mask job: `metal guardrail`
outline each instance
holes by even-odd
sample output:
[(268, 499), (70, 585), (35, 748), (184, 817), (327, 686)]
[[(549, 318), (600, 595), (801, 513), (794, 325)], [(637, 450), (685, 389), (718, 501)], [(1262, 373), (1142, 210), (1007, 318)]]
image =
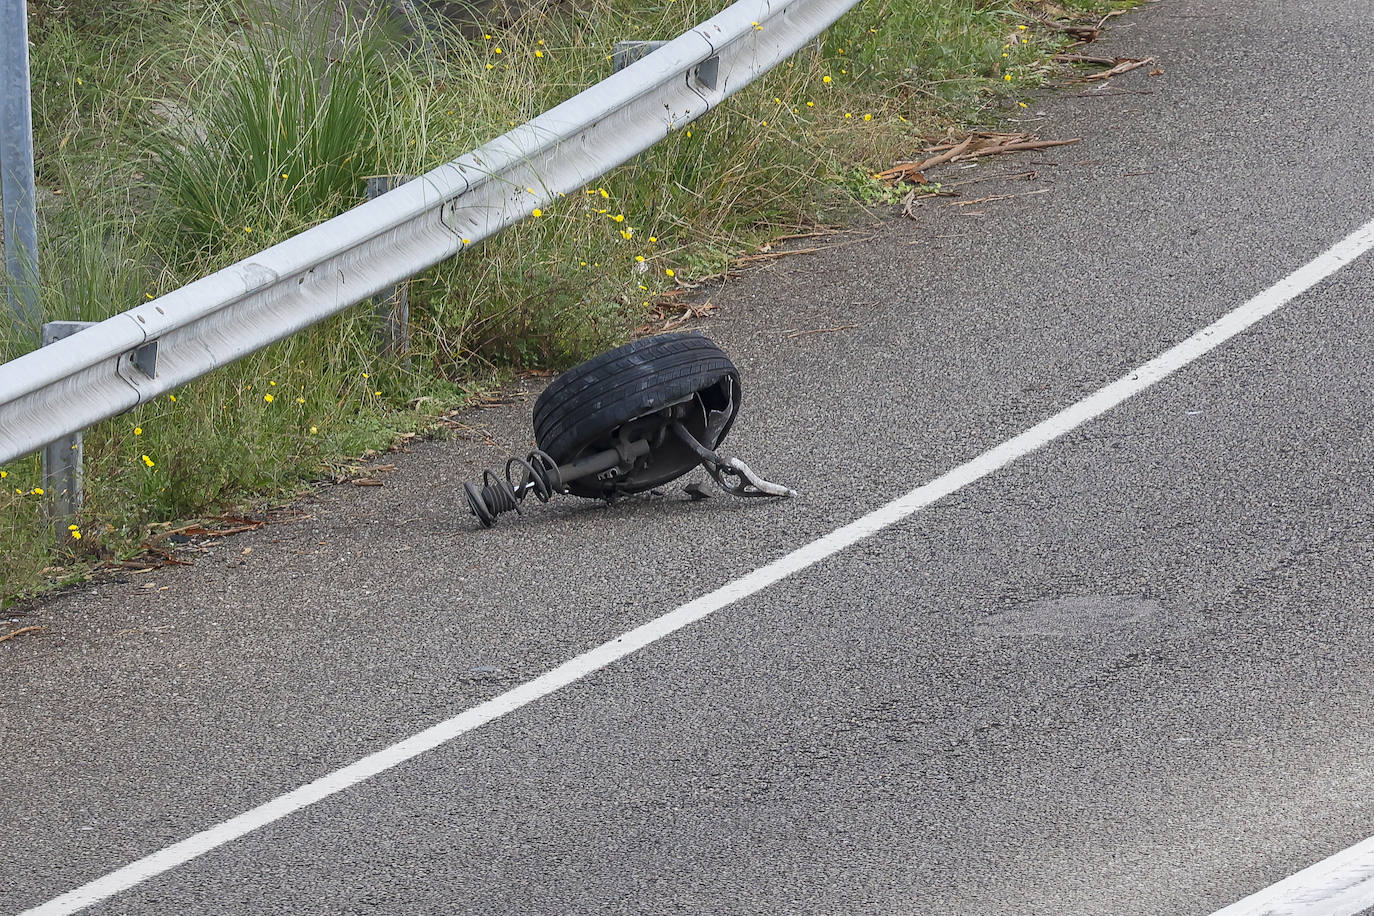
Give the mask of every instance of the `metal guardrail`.
[(477, 149), (354, 209), (211, 275), (0, 366), (0, 462), (8, 461), (150, 400), (358, 303), (530, 215), (532, 210), (585, 185), (688, 124), (819, 35), (858, 0), (740, 0), (717, 15), (572, 98)]

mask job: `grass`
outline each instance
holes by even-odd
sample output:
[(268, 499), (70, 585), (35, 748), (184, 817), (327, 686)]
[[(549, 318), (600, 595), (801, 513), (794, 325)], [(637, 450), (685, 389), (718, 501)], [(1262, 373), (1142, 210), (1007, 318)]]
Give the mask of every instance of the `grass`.
[[(329, 469), (406, 432), (430, 429), (434, 418), (521, 367), (563, 367), (626, 338), (668, 289), (720, 271), (738, 251), (884, 194), (867, 176), (950, 124), (989, 124), (1004, 116), (1055, 71), (1049, 57), (1062, 38), (1033, 26), (1034, 3), (1017, 0), (866, 0), (822, 37), (719, 109), (588, 188), (412, 282), (413, 353), (406, 363), (378, 357), (371, 311), (362, 306), (85, 433), (87, 499), (76, 538), (55, 545), (42, 512), (37, 458), (14, 461), (0, 472), (0, 602), (76, 576), (102, 558), (133, 552), (159, 524), (240, 504), (292, 497)], [(482, 143), (608, 75), (610, 47), (618, 38), (674, 36), (714, 12), (712, 0), (595, 0), (576, 16), (547, 13), (463, 37), (455, 33), (420, 35), (418, 53), (404, 55), (394, 30), (344, 17), (250, 15), (234, 3), (123, 2), (92, 8), (34, 6), (31, 32), (44, 309), (48, 319), (100, 320), (251, 254), (360, 202), (367, 175), (421, 173)], [(0, 357), (12, 358), (30, 347), (31, 335), (2, 329)], [(1075, 0), (1064, 5), (1084, 12), (1122, 3)]]

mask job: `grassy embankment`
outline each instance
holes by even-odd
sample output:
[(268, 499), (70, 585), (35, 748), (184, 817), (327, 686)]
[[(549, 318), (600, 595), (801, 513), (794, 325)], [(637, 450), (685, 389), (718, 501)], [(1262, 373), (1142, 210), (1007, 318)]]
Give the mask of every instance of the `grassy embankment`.
[[(868, 175), (950, 124), (995, 123), (1058, 71), (1049, 58), (1065, 38), (1036, 24), (1040, 3), (1015, 0), (865, 0), (813, 45), (714, 112), (588, 188), (412, 283), (413, 350), (408, 364), (378, 358), (371, 310), (363, 306), (85, 433), (87, 505), (71, 540), (56, 546), (43, 516), (38, 459), (24, 458), (0, 469), (0, 602), (79, 575), (100, 557), (128, 553), (161, 524), (242, 503), (287, 497), (347, 458), (432, 426), (434, 418), (521, 367), (562, 367), (625, 338), (672, 288), (718, 272), (741, 250), (882, 194)], [(715, 0), (597, 0), (581, 15), (532, 16), (464, 38), (444, 36), (434, 52), (405, 56), (375, 28), (347, 26), (326, 42), (317, 28), (283, 30), (249, 18), (233, 5), (125, 0), (97, 8), (34, 5), (31, 32), (45, 317), (49, 319), (102, 319), (260, 250), (360, 201), (364, 176), (419, 173), (480, 144), (609, 74), (608, 51), (616, 39), (674, 36), (714, 12)], [(13, 358), (31, 345), (0, 322), (0, 359)], [(1125, 5), (1111, 0), (1060, 0), (1059, 15)]]

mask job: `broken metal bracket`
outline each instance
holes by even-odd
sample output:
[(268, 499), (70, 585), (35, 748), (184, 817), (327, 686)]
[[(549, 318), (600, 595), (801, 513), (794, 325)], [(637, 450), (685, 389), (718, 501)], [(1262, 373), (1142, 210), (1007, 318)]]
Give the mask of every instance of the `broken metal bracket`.
[(722, 458), (717, 453), (698, 442), (680, 421), (675, 421), (669, 426), (674, 434), (701, 459), (701, 463), (724, 492), (739, 497), (794, 497), (798, 495), (796, 490), (766, 480), (755, 473), (743, 462), (736, 458)]

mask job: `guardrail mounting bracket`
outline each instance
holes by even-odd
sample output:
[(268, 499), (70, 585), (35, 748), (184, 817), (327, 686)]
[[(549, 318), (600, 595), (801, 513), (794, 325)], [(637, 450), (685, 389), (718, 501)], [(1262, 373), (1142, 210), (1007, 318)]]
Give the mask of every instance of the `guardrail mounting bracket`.
[(131, 363), (150, 379), (156, 378), (156, 371), (158, 344), (156, 340), (152, 340), (136, 348), (131, 355)]
[(693, 77), (698, 84), (707, 89), (713, 91), (717, 88), (719, 74), (720, 60), (719, 56), (714, 56), (707, 59), (695, 67), (692, 72)]

